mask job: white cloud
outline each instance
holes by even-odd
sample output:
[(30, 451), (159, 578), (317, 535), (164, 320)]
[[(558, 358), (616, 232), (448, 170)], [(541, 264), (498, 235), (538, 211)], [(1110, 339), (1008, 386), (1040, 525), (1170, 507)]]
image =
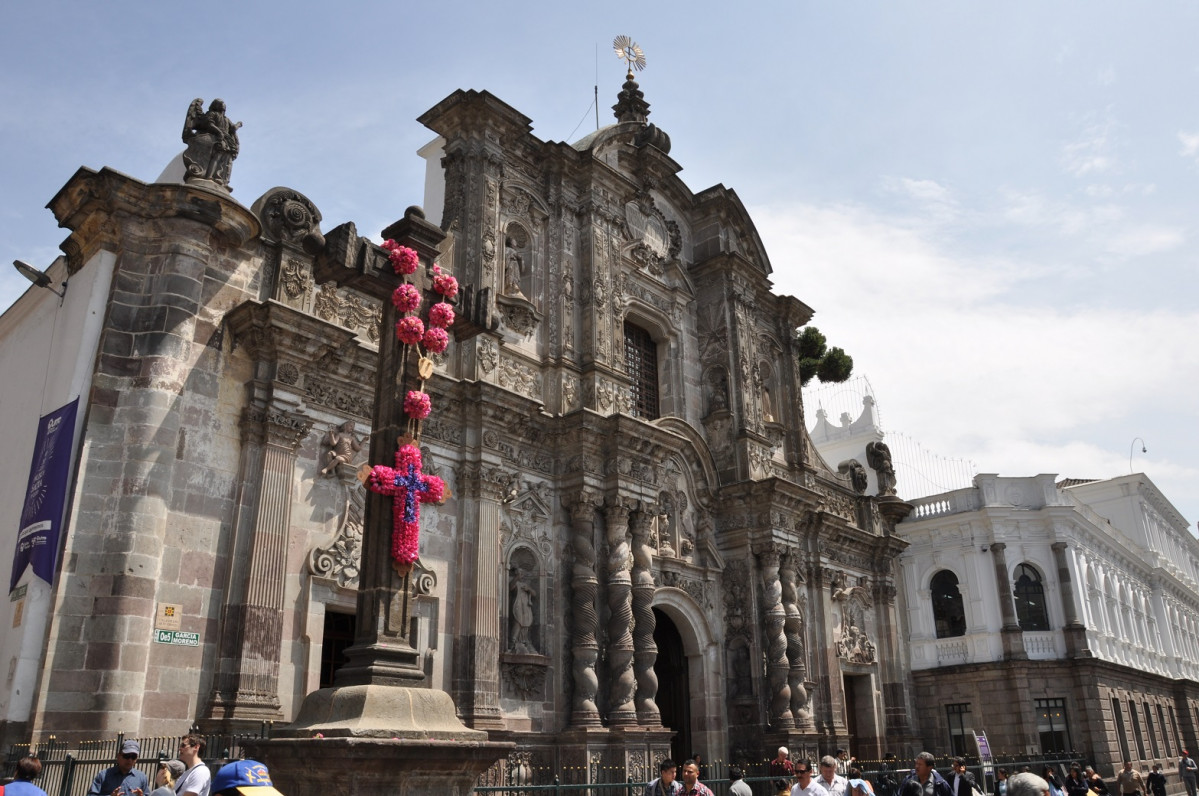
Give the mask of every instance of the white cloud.
[(1187, 133), (1180, 130), (1178, 137), (1182, 145), (1182, 148), (1179, 153), (1181, 157), (1192, 158), (1199, 156), (1199, 133)]
[(1109, 112), (1103, 120), (1089, 122), (1077, 139), (1063, 145), (1062, 158), (1063, 165), (1067, 172), (1077, 177), (1106, 173), (1115, 169), (1117, 162), (1113, 153), (1115, 132), (1115, 123)]
[[(1132, 306), (1053, 305), (1032, 291), (1037, 283), (1022, 281), (1028, 273), (1052, 267), (1035, 256), (1018, 266), (1001, 259), (951, 251), (938, 233), (858, 206), (819, 207), (797, 205), (751, 209), (775, 266), (776, 290), (796, 296), (818, 310), (814, 324), (855, 359), (855, 374), (868, 375), (889, 431), (902, 431), (941, 456), (972, 459), (981, 471), (1023, 475), (1049, 472), (1078, 477), (1111, 477), (1127, 471), (1127, 441), (1134, 436), (1161, 440), (1155, 458), (1133, 465), (1146, 471), (1173, 501), (1185, 507), (1199, 506), (1199, 472), (1186, 458), (1199, 444), (1199, 414), (1192, 396), (1199, 379), (1199, 349), (1193, 345), (1193, 329), (1199, 326), (1199, 311), (1147, 310)], [(1178, 246), (1183, 238), (1167, 228), (1131, 227), (1117, 240), (1138, 253)], [(1139, 278), (1152, 279), (1148, 269)]]

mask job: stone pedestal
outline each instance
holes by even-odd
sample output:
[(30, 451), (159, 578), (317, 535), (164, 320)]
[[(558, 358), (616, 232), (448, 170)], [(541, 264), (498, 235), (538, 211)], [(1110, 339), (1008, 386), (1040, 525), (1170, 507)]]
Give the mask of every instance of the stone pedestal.
[[(513, 745), (486, 742), (486, 733), (464, 730), (469, 735), (482, 736), (484, 740), (392, 738), (388, 737), (352, 737), (260, 740), (246, 743), (247, 754), (269, 766), (275, 787), (288, 796), (327, 796), (331, 794), (363, 796), (463, 796), (470, 792), (478, 778), (500, 757), (508, 753)], [(420, 691), (448, 698), (444, 693), (420, 689), (392, 689), (395, 693)], [(421, 705), (420, 700), (414, 700), (413, 706)], [(427, 718), (421, 715), (422, 727)]]

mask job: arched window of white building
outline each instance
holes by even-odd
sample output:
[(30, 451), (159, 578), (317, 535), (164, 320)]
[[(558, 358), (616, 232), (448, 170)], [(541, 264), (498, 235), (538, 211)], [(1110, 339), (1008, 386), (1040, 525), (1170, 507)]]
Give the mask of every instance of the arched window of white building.
[(966, 624), (963, 599), (960, 591), (958, 577), (951, 570), (941, 570), (934, 575), (930, 584), (932, 606), (937, 638), (947, 638), (965, 635)]
[(1015, 569), (1013, 593), (1019, 627), (1025, 631), (1046, 631), (1050, 629), (1046, 606), (1043, 582), (1040, 573), (1027, 563), (1022, 563)]

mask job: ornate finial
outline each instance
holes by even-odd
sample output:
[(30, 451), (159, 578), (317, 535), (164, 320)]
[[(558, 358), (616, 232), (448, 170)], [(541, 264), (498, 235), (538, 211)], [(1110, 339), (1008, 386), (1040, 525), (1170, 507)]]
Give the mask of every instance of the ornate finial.
[(613, 46), (616, 56), (627, 63), (628, 71), (626, 80), (633, 80), (633, 70), (642, 71), (646, 65), (646, 60), (644, 52), (639, 45), (632, 41), (628, 35), (618, 35), (613, 41)]
[(614, 38), (613, 45), (616, 55), (628, 64), (628, 72), (622, 90), (618, 95), (618, 101), (613, 110), (618, 121), (623, 123), (632, 121), (644, 124), (649, 113), (649, 106), (633, 77), (633, 71), (644, 69), (646, 62), (644, 51), (626, 35)]

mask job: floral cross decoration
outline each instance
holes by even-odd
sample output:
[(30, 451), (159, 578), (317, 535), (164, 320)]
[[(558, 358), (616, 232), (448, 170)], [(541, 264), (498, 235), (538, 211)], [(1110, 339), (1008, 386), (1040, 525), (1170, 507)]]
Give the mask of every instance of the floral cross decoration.
[[(432, 290), (440, 298), (431, 305), (423, 320), (420, 313), (425, 298), (416, 286), (405, 280), (394, 292), (391, 299), (400, 316), (395, 329), (396, 337), (404, 346), (400, 369), (406, 369), (409, 355), (415, 352), (418, 358), (419, 389), (407, 391), (402, 407), (408, 419), (406, 433), (400, 438), (394, 468), (376, 464), (365, 476), (365, 484), (372, 492), (393, 496), (393, 532), (391, 549), (394, 567), (402, 576), (410, 572), (419, 554), (419, 503), (441, 503), (445, 496), (445, 483), (440, 477), (423, 474), (419, 443), (421, 424), (431, 413), (433, 403), (423, 387), (433, 372), (433, 363), (428, 355), (444, 353), (449, 343), (448, 328), (455, 322), (454, 310), (447, 300), (455, 297), (458, 291), (458, 281), (434, 264)], [(419, 255), (411, 249), (388, 239), (383, 245), (397, 274), (407, 278), (419, 268)]]

